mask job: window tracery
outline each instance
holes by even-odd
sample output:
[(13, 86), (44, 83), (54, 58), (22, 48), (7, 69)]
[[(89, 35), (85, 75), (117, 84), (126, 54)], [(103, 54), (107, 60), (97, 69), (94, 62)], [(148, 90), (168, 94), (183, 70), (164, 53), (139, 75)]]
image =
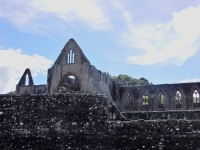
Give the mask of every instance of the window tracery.
[(143, 100), (142, 103), (143, 106), (147, 106), (148, 104), (148, 95), (145, 93), (142, 97)]

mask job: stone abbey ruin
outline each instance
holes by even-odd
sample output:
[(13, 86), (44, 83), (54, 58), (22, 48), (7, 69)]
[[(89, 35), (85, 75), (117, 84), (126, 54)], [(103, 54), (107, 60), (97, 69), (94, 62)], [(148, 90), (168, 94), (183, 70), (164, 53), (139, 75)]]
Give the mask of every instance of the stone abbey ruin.
[[(109, 74), (101, 71), (92, 66), (74, 39), (70, 39), (66, 44), (52, 67), (48, 70), (47, 81), (47, 85), (34, 85), (30, 70), (26, 69), (19, 82), (16, 86), (16, 94), (0, 94), (0, 149), (199, 149), (200, 131), (200, 102), (199, 97), (200, 87), (200, 83), (163, 84), (159, 85), (131, 86), (126, 86), (120, 78), (116, 79), (110, 78)], [(28, 78), (28, 84), (25, 83)]]
[[(154, 85), (142, 86), (132, 86), (127, 87), (121, 79), (115, 80), (110, 78), (108, 73), (103, 73), (95, 68), (95, 66), (91, 65), (89, 61), (84, 54), (74, 39), (70, 39), (65, 46), (52, 67), (48, 71), (47, 81), (47, 85), (34, 85), (32, 77), (29, 69), (26, 69), (17, 86), (16, 89), (17, 94), (32, 93), (30, 94), (53, 93), (60, 93), (72, 91), (81, 92), (93, 95), (102, 94), (107, 94), (110, 102), (114, 101), (122, 112), (133, 111), (157, 111), (180, 110), (194, 110), (200, 108), (199, 94), (200, 88), (200, 83), (191, 83), (169, 84)], [(26, 76), (28, 76), (29, 84), (25, 85)]]

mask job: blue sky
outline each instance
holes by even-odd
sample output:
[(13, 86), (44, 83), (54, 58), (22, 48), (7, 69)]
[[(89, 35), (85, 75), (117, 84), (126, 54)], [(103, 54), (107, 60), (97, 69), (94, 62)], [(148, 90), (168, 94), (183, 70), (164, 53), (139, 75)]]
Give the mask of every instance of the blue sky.
[(105, 72), (109, 72), (110, 75), (115, 76), (122, 74), (126, 74), (135, 78), (145, 77), (154, 84), (189, 82), (200, 82), (200, 0), (167, 0), (131, 0), (127, 1), (117, 0), (108, 1), (104, 0), (85, 0), (81, 1), (75, 0), (72, 1), (68, 0), (28, 0), (0, 0), (0, 93), (5, 93), (16, 89), (15, 87), (26, 68), (30, 68), (34, 79), (34, 84), (46, 84), (46, 77), (47, 69), (51, 67), (67, 41), (71, 38), (75, 39), (91, 63), (98, 69)]

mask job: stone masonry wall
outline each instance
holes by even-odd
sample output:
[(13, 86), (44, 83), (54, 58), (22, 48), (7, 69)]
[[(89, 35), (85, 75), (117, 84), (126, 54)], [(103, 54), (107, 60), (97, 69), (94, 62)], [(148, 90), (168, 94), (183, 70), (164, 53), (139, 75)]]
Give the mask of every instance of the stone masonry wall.
[(47, 85), (34, 85), (34, 94), (37, 94), (48, 93), (47, 89)]
[[(108, 122), (108, 132), (109, 136), (108, 137), (110, 144), (110, 148), (115, 149), (145, 149), (143, 150), (149, 149), (153, 149), (158, 150), (156, 149), (169, 150), (173, 149), (180, 150), (185, 150), (192, 149), (190, 150), (199, 149), (200, 147), (200, 142), (199, 144), (200, 137), (199, 132), (200, 134), (200, 121), (198, 120), (190, 120), (192, 121), (184, 120), (151, 120), (147, 121), (143, 120), (139, 120), (135, 121), (112, 121)], [(113, 135), (113, 137), (110, 136)]]
[[(54, 64), (48, 72), (48, 79), (47, 77), (48, 83), (48, 90), (50, 93), (54, 93), (58, 91), (58, 88), (63, 80), (68, 76), (66, 75), (72, 75), (76, 77), (79, 81), (81, 90), (86, 91), (87, 91), (88, 83), (88, 78), (90, 63), (88, 59), (87, 59), (78, 45), (75, 40), (71, 39), (66, 43), (60, 54)], [(68, 63), (68, 54), (71, 52), (71, 50), (74, 55), (74, 62), (72, 63)]]
[[(27, 148), (38, 146), (35, 143), (37, 138), (48, 140), (55, 136), (58, 141), (60, 136), (65, 136), (65, 138), (70, 136), (83, 135), (92, 135), (105, 134), (106, 128), (105, 130), (107, 116), (105, 112), (106, 100), (106, 96), (98, 96), (70, 94), (66, 94), (52, 95), (48, 94), (38, 95), (28, 95), (16, 96), (18, 95), (0, 95), (0, 144), (0, 148), (15, 148), (20, 147), (20, 150), (24, 146)], [(25, 138), (34, 140), (27, 145)], [(65, 148), (67, 148), (69, 143), (63, 143)], [(44, 145), (47, 147), (52, 145)], [(55, 143), (52, 143), (55, 147)]]
[(17, 92), (20, 94), (29, 93), (34, 93), (34, 85), (29, 85), (31, 86), (27, 85), (20, 85)]
[[(197, 104), (193, 102), (193, 97), (194, 91), (198, 92), (199, 96), (200, 94), (200, 82), (195, 82), (197, 83), (189, 83), (169, 84), (154, 85), (142, 86), (122, 87), (120, 87), (120, 100), (119, 108), (123, 111), (159, 111), (178, 110), (191, 110), (200, 109), (200, 100)], [(176, 104), (175, 95), (178, 90), (181, 95), (181, 104), (179, 105)], [(143, 105), (143, 98), (142, 98), (145, 93), (147, 97), (148, 95), (148, 105)], [(163, 101), (164, 101), (163, 105), (159, 105), (159, 96), (160, 92), (163, 96)], [(132, 103), (134, 107), (133, 108), (135, 109), (126, 109), (126, 106), (130, 106), (130, 102)], [(130, 99), (129, 103), (125, 102), (127, 101), (127, 94), (129, 94), (130, 98)]]
[[(90, 64), (89, 60), (86, 57), (74, 39), (70, 39), (66, 44), (62, 50), (60, 54), (54, 64), (48, 71), (47, 84), (49, 94), (50, 93), (55, 93), (59, 91), (59, 88), (62, 84), (65, 79), (69, 76), (74, 76), (78, 81), (80, 87), (80, 91), (82, 91), (93, 95), (101, 93), (100, 82), (103, 82), (109, 86), (109, 74), (107, 73), (103, 73), (94, 66)], [(69, 54), (71, 57), (71, 52), (73, 55), (73, 61), (69, 63)]]
[(72, 94), (52, 94), (30, 95), (0, 95), (0, 149), (79, 149), (196, 149), (200, 148), (200, 143), (198, 142), (200, 139), (200, 120), (185, 120), (181, 119), (177, 120), (174, 119), (170, 120), (151, 120), (147, 121), (143, 120), (127, 121), (109, 121), (106, 113), (107, 97), (98, 95), (97, 96)]
[(122, 113), (127, 119), (132, 120), (137, 120), (141, 119), (148, 120), (162, 120), (160, 119), (167, 120), (176, 119), (193, 120), (199, 120), (200, 118), (200, 110), (172, 110), (170, 111), (138, 111), (122, 112)]

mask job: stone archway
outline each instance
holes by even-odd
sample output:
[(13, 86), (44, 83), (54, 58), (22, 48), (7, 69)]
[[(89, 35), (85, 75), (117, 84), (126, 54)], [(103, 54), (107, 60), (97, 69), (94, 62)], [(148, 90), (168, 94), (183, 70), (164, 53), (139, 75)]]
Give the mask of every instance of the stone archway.
[(71, 91), (80, 91), (80, 81), (74, 74), (70, 73), (69, 73), (65, 75), (64, 75), (61, 81), (60, 82), (58, 87), (60, 92)]

